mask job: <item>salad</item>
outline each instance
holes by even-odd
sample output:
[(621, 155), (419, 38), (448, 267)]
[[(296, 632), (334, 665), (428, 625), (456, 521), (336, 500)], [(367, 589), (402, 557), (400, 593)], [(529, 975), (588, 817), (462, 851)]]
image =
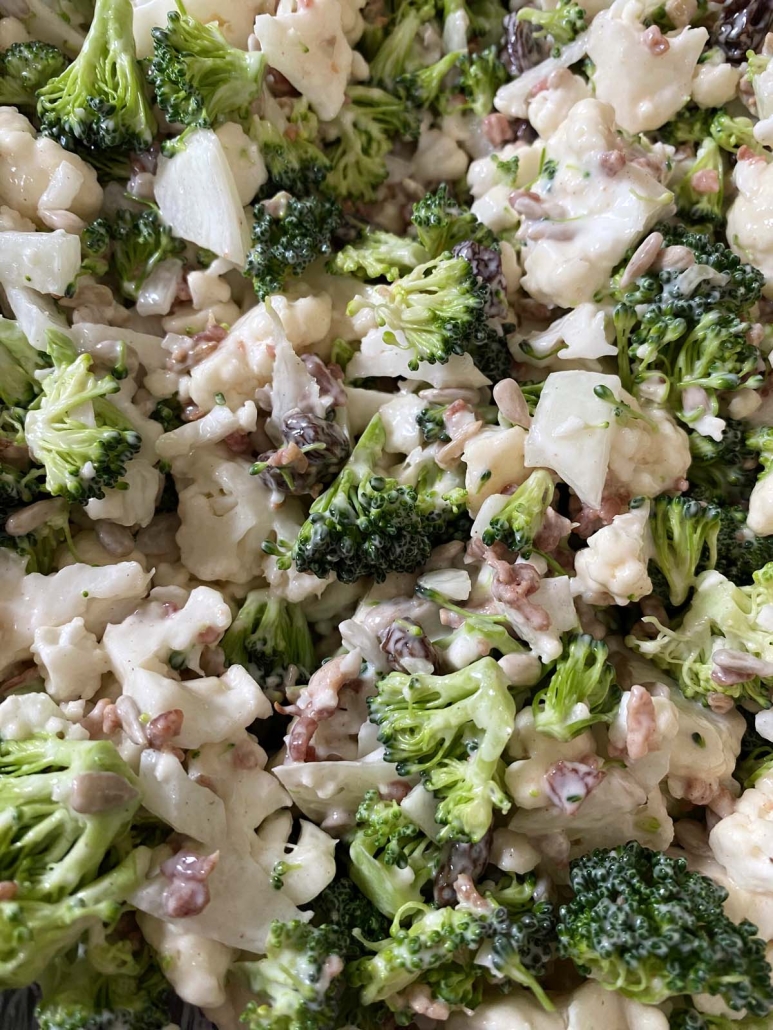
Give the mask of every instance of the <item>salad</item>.
[(0, 922), (2, 1025), (25, 1030), (29, 1003), (39, 1030), (167, 1030), (189, 1022), (225, 1030), (753, 1030), (773, 1027), (773, 14), (767, 0), (513, 0), (57, 0), (0, 0)]

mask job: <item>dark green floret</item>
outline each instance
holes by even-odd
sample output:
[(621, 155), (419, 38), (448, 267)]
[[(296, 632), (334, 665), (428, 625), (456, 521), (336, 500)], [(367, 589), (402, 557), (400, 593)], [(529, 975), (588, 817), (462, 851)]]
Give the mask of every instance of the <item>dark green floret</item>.
[(419, 240), (431, 258), (437, 258), (451, 251), (459, 244), (471, 241), (490, 248), (497, 248), (495, 235), (473, 215), (467, 207), (459, 203), (450, 193), (447, 186), (443, 184), (433, 193), (428, 193), (419, 201), (413, 205), (411, 220)]
[(557, 6), (552, 10), (545, 10), (529, 7), (523, 7), (518, 12), (518, 21), (525, 21), (536, 27), (535, 36), (539, 38), (549, 36), (555, 44), (562, 45), (572, 42), (580, 33), (585, 31), (587, 27), (584, 9), (574, 0), (558, 0)]
[(184, 241), (174, 237), (168, 227), (163, 224), (156, 208), (152, 205), (138, 212), (123, 208), (117, 210), (112, 218), (101, 218), (87, 227), (82, 238), (89, 253), (97, 257), (107, 257), (116, 275), (121, 293), (130, 300), (136, 301), (144, 283), (156, 266), (169, 257), (179, 257), (185, 248)]
[(632, 843), (613, 849), (598, 849), (574, 861), (569, 868), (574, 900), (559, 909), (558, 936), (561, 956), (572, 959), (580, 973), (641, 1002), (656, 1005), (675, 995), (705, 993), (720, 998), (734, 1011), (745, 1009), (754, 1016), (765, 1016), (773, 1006), (772, 972), (765, 958), (765, 945), (749, 920), (736, 925), (722, 911), (727, 891), (702, 875), (688, 871), (686, 862)]
[(24, 469), (0, 462), (0, 523), (4, 524), (9, 514), (16, 509), (27, 505), (46, 496), (41, 479), (43, 472), (39, 467)]
[(741, 741), (741, 747), (733, 775), (745, 790), (755, 786), (758, 780), (767, 775), (773, 768), (773, 743), (760, 735), (755, 728), (755, 715), (742, 708), (741, 712), (746, 720), (747, 725)]
[(562, 741), (569, 741), (595, 723), (610, 722), (616, 712), (620, 697), (614, 668), (609, 660), (609, 650), (605, 643), (586, 634), (575, 634), (566, 640), (564, 650), (551, 671), (546, 685), (540, 688), (533, 699), (534, 726), (540, 731)]
[(715, 569), (739, 586), (752, 584), (754, 572), (773, 561), (773, 536), (757, 536), (746, 524), (747, 510), (741, 506), (733, 507), (722, 505), (720, 509), (720, 521), (716, 547), (717, 553)]
[(136, 57), (133, 30), (133, 6), (130, 0), (96, 0), (93, 19), (80, 53), (68, 68), (40, 89), (37, 108), (43, 133), (55, 139), (70, 150), (79, 143), (89, 149), (100, 150), (112, 149), (143, 151), (152, 143), (156, 126), (145, 92), (145, 86)]
[[(431, 404), (418, 413), (416, 420), (421, 432), (423, 440), (427, 443), (449, 442), (450, 438), (446, 428), (445, 416), (450, 404)], [(495, 405), (479, 405), (474, 407), (475, 416), (479, 420), (490, 425), (497, 425), (498, 409)]]
[(510, 80), (506, 69), (498, 58), (498, 47), (492, 46), (480, 52), (463, 55), (459, 63), (460, 79), (457, 87), (466, 99), (465, 107), (475, 113), (478, 117), (483, 118), (493, 110), (494, 97), (499, 87)]
[(508, 691), (506, 678), (493, 658), (486, 657), (459, 671), (443, 676), (392, 673), (379, 682), (377, 695), (369, 699), (370, 720), (379, 727), (379, 739), (385, 746), (385, 760), (396, 763), (399, 775), (422, 774), (424, 785), (440, 799), (435, 818), (443, 828), (439, 838), (478, 842), (489, 829), (495, 809), (507, 813), (511, 803), (504, 789), (502, 753), (512, 732), (516, 706)]
[[(46, 520), (21, 537), (0, 530), (0, 546), (13, 551), (26, 560), (26, 574), (38, 573), (46, 576), (53, 571), (57, 551), (60, 545), (66, 544), (73, 555), (77, 557), (70, 533), (68, 505), (62, 500), (49, 511)], [(18, 503), (22, 496), (29, 497), (22, 504), (46, 498), (41, 480), (43, 470), (36, 468), (24, 475), (25, 495), (20, 490), (15, 499)], [(11, 474), (18, 471), (0, 464), (1, 489), (9, 487)], [(0, 498), (0, 519), (5, 521), (9, 513), (2, 508), (4, 501), (13, 498)]]
[(254, 219), (252, 229), (252, 246), (247, 257), (245, 276), (252, 279), (255, 291), (261, 301), (271, 294), (282, 292), (287, 280), (301, 275), (312, 262), (331, 253), (333, 235), (341, 223), (342, 215), (340, 206), (333, 199), (314, 196), (296, 198), (286, 194), (279, 194), (269, 203), (259, 203), (254, 206)]
[(746, 503), (756, 480), (759, 458), (757, 452), (746, 443), (747, 430), (742, 422), (727, 417), (721, 440), (717, 441), (694, 432), (689, 435), (692, 460), (687, 474), (690, 484), (690, 494), (700, 500), (725, 506), (731, 506)]
[(555, 486), (551, 476), (546, 470), (536, 470), (514, 492), (497, 514), (493, 516), (482, 535), (483, 543), (490, 546), (497, 542), (501, 543), (511, 551), (518, 552), (524, 557), (529, 557), (532, 551), (534, 538), (538, 533), (553, 498)]
[(177, 0), (177, 9), (169, 12), (166, 28), (152, 28), (154, 55), (148, 69), (148, 76), (155, 92), (157, 102), (169, 122), (205, 127), (225, 121), (238, 121), (246, 126), (251, 116), (250, 106), (260, 97), (267, 66), (265, 54), (240, 49), (229, 44), (216, 24), (203, 24), (187, 14), (181, 2)]
[(34, 40), (27, 42), (12, 43), (7, 49), (0, 53), (0, 105), (23, 107), (34, 107), (36, 103), (36, 94), (49, 80), (61, 74), (69, 63), (69, 58), (56, 47), (48, 43)]
[(396, 80), (394, 86), (396, 93), (408, 104), (418, 109), (430, 108), (442, 94), (444, 82), (451, 71), (459, 61), (462, 55), (462, 51), (453, 51), (446, 54), (433, 64), (418, 69), (400, 76)]
[(658, 131), (659, 137), (665, 142), (676, 146), (692, 143), (699, 143), (711, 134), (712, 121), (717, 112), (713, 109), (706, 109), (700, 108), (693, 104), (688, 104), (677, 112), (673, 119), (663, 125)]
[(388, 932), (390, 922), (373, 905), (364, 894), (348, 876), (340, 875), (313, 900), (314, 921), (315, 925), (334, 925), (351, 936), (351, 951), (361, 952), (360, 941), (352, 935), (354, 931), (359, 931), (359, 936), (366, 941), (376, 941), (382, 939)]
[(265, 119), (253, 119), (250, 129), (250, 135), (258, 144), (269, 175), (269, 182), (264, 195), (269, 195), (272, 188), (274, 192), (284, 190), (296, 197), (306, 196), (320, 186), (330, 170), (330, 160), (315, 143), (318, 132), (318, 119), (310, 109), (305, 98), (299, 98), (294, 105), (283, 133), (273, 123)]
[(668, 587), (668, 598), (672, 605), (681, 605), (686, 599), (699, 571), (715, 567), (717, 554), (717, 540), (721, 522), (721, 512), (719, 507), (681, 496), (673, 497), (662, 495), (652, 502), (651, 520), (650, 524), (654, 549), (651, 561), (666, 580)]

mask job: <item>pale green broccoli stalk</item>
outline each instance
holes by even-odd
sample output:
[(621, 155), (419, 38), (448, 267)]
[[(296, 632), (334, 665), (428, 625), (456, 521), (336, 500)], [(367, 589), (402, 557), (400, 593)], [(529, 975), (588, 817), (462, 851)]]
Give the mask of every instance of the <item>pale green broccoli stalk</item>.
[(424, 902), (424, 890), (434, 877), (438, 864), (440, 849), (405, 815), (397, 802), (380, 799), (376, 790), (367, 792), (357, 811), (357, 826), (349, 844), (350, 875), (353, 881), (378, 910), (392, 919), (405, 904)]
[(690, 605), (680, 619), (668, 627), (662, 626), (654, 616), (646, 616), (644, 620), (657, 630), (657, 636), (649, 641), (628, 637), (627, 644), (674, 676), (686, 697), (704, 699), (711, 693), (723, 693), (732, 698), (749, 698), (766, 708), (770, 706), (771, 678), (751, 674), (740, 682), (736, 670), (732, 669), (733, 652), (740, 652), (767, 663), (773, 661), (773, 634), (758, 623), (758, 617), (764, 606), (773, 603), (773, 562), (754, 572), (752, 585), (738, 587), (717, 571), (706, 571), (698, 577)]
[(34, 41), (13, 43), (0, 54), (0, 105), (23, 107), (34, 107), (36, 102), (36, 92), (52, 78), (61, 74), (69, 63), (69, 59), (56, 47), (48, 43), (32, 40)]
[(143, 151), (152, 144), (156, 126), (145, 92), (145, 86), (136, 57), (133, 29), (133, 6), (130, 0), (96, 0), (93, 19), (81, 51), (70, 66), (58, 76), (50, 80), (39, 90), (37, 107), (42, 132), (72, 150), (77, 143), (94, 150), (117, 149)]
[(377, 694), (368, 701), (371, 721), (379, 727), (379, 739), (385, 746), (385, 760), (396, 763), (400, 775), (422, 774), (426, 787), (440, 798), (435, 820), (444, 827), (439, 838), (477, 842), (484, 836), (492, 822), (494, 810), (508, 811), (511, 803), (502, 785), (502, 753), (512, 732), (515, 714), (515, 704), (509, 692), (504, 674), (493, 657), (485, 657), (467, 668), (444, 676), (392, 673), (379, 682)]
[(290, 670), (295, 668), (297, 682), (307, 682), (316, 667), (314, 648), (310, 630), (300, 605), (289, 602), (265, 589), (256, 589), (247, 595), (237, 615), (221, 641), (227, 665), (239, 664), (248, 669), (263, 686), (275, 691), (283, 685)]
[(669, 599), (672, 605), (681, 605), (686, 599), (699, 571), (714, 568), (717, 556), (717, 540), (720, 528), (721, 511), (718, 507), (684, 497), (670, 497), (663, 495), (653, 501), (650, 525), (654, 551), (651, 560), (666, 580)]
[(405, 0), (399, 5), (388, 30), (388, 34), (369, 65), (371, 81), (387, 88), (391, 88), (399, 76), (414, 70), (422, 64), (416, 53), (417, 40), (422, 25), (433, 17), (435, 11), (434, 4), (425, 0)]
[(177, 0), (177, 9), (168, 12), (166, 29), (158, 27), (151, 29), (155, 55), (148, 68), (148, 77), (154, 89), (157, 102), (169, 122), (205, 127), (225, 121), (237, 121), (246, 126), (251, 118), (251, 106), (261, 95), (267, 64), (264, 53), (243, 50), (229, 44), (215, 22), (204, 25), (187, 14), (182, 3)]
[(149, 853), (142, 848), (131, 852), (129, 830), (140, 801), (137, 779), (109, 741), (67, 740), (42, 735), (23, 741), (0, 741), (0, 840), (0, 879), (16, 886), (14, 898), (0, 903), (0, 988), (25, 986), (37, 980), (54, 957), (71, 947), (89, 927), (112, 926), (121, 914), (123, 902), (134, 889), (147, 868)]
[(453, 51), (446, 54), (433, 64), (418, 69), (400, 76), (396, 79), (394, 87), (398, 95), (407, 103), (419, 109), (428, 109), (436, 102), (443, 86), (444, 81), (460, 59), (462, 55), (462, 51)]
[(552, 477), (547, 471), (539, 469), (533, 472), (507, 500), (504, 506), (491, 519), (482, 536), (483, 542), (487, 547), (499, 542), (512, 551), (517, 552), (527, 559), (532, 553), (534, 539), (542, 525), (553, 498), (555, 487)]
[(467, 207), (459, 203), (450, 193), (446, 185), (442, 184), (434, 193), (428, 193), (419, 201), (413, 205), (411, 219), (419, 240), (431, 258), (438, 258), (451, 252), (457, 245), (467, 242), (477, 243), (485, 247), (496, 249), (498, 245), (495, 237), (491, 230), (477, 219)]
[(723, 221), (724, 188), (724, 163), (720, 147), (713, 138), (707, 138), (701, 143), (694, 162), (676, 190), (676, 202), (679, 213), (689, 222), (716, 225)]
[(299, 98), (295, 103), (283, 133), (270, 120), (254, 118), (249, 131), (258, 144), (269, 175), (269, 185), (266, 189), (266, 195), (273, 191), (284, 190), (296, 197), (306, 196), (321, 185), (330, 169), (330, 160), (316, 144), (319, 125), (316, 115), (311, 111), (305, 98)]
[(567, 640), (563, 653), (557, 661), (546, 686), (540, 689), (534, 697), (533, 706), (535, 727), (540, 731), (562, 741), (569, 741), (597, 722), (610, 722), (614, 716), (620, 696), (615, 671), (609, 660), (609, 650), (605, 643), (586, 634), (576, 634)]
[(351, 275), (364, 280), (374, 280), (385, 278), (391, 282), (429, 260), (429, 255), (422, 245), (410, 237), (401, 237), (385, 231), (376, 229), (367, 229), (358, 240), (346, 246), (334, 256), (328, 265), (328, 271), (338, 275)]
[(452, 355), (464, 354), (472, 344), (487, 342), (488, 326), (485, 307), (490, 295), (490, 287), (475, 274), (469, 262), (463, 257), (445, 257), (419, 266), (388, 288), (368, 296), (355, 298), (348, 306), (348, 314), (353, 315), (364, 309), (372, 310), (379, 326), (386, 328), (384, 342), (410, 351), (409, 369), (416, 370), (421, 362), (446, 363)]
[[(127, 463), (141, 447), (141, 438), (124, 414), (104, 398), (120, 389), (117, 383), (110, 375), (98, 380), (91, 371), (92, 357), (85, 353), (78, 356), (68, 337), (56, 330), (48, 330), (49, 352), (54, 362), (54, 369), (42, 382), (43, 392), (27, 415), (25, 426), (26, 439), (32, 455), (46, 470), (46, 489), (52, 496), (64, 496), (76, 503), (85, 503), (89, 498), (103, 498), (105, 489), (116, 486), (124, 475)], [(74, 415), (88, 404), (92, 405), (93, 423)]]
[(587, 28), (584, 9), (574, 0), (558, 0), (557, 6), (551, 10), (543, 10), (531, 7), (524, 7), (519, 10), (517, 15), (518, 21), (525, 21), (536, 27), (535, 36), (539, 38), (550, 37), (556, 45), (563, 45), (571, 42)]
[(33, 348), (16, 322), (0, 317), (0, 403), (13, 408), (28, 408), (40, 392), (41, 388), (35, 374), (50, 365), (47, 357)]

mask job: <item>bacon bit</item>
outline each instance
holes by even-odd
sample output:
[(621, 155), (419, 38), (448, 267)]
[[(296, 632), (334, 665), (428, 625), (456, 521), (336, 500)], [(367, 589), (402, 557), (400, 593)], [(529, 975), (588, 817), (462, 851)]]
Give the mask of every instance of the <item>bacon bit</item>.
[(566, 538), (571, 531), (573, 523), (567, 518), (561, 515), (553, 508), (549, 507), (546, 511), (543, 523), (534, 539), (534, 545), (536, 549), (544, 553), (552, 555), (558, 548), (562, 540)]
[(181, 709), (173, 709), (164, 712), (153, 718), (147, 726), (146, 731), (148, 741), (151, 747), (157, 750), (163, 749), (174, 737), (178, 736), (183, 726), (184, 714)]
[(717, 194), (720, 189), (720, 181), (718, 173), (716, 169), (702, 169), (695, 174), (691, 180), (691, 184), (696, 193), (702, 195)]
[(497, 112), (487, 115), (483, 120), (482, 124), (483, 132), (489, 142), (497, 149), (502, 147), (506, 143), (515, 140), (515, 130), (506, 115)]
[(748, 146), (744, 144), (739, 149), (737, 153), (737, 159), (739, 162), (744, 161), (759, 163), (765, 163), (765, 158), (757, 154)]
[(18, 884), (14, 881), (7, 881), (0, 881), (0, 902), (10, 901), (14, 900), (18, 893)]
[(358, 678), (361, 664), (361, 655), (358, 649), (329, 661), (313, 674), (294, 705), (284, 706), (275, 703), (276, 710), (282, 714), (298, 717), (287, 738), (287, 761), (302, 762), (314, 759), (314, 750), (309, 744), (320, 722), (330, 719), (335, 713), (338, 707), (340, 693), (344, 686)]
[(227, 330), (222, 326), (214, 322), (203, 330), (197, 333), (188, 340), (180, 343), (170, 355), (166, 362), (167, 371), (179, 374), (188, 371), (216, 351), (227, 335)]
[(652, 25), (642, 35), (642, 40), (649, 51), (655, 56), (659, 56), (669, 51), (670, 45), (668, 40), (657, 25)]
[(471, 878), (468, 874), (460, 874), (452, 885), (459, 903), (475, 912), (483, 914), (489, 913), (492, 908), (492, 903), (485, 899), (477, 890)]
[(711, 782), (697, 777), (670, 777), (668, 782), (669, 790), (674, 798), (679, 799), (683, 798), (695, 805), (705, 806), (710, 804), (721, 788), (716, 781)]
[(548, 769), (544, 776), (546, 792), (553, 804), (568, 815), (575, 815), (584, 801), (605, 777), (605, 772), (599, 768), (599, 758), (593, 754), (578, 761), (559, 760)]
[(570, 513), (575, 523), (575, 531), (582, 539), (586, 539), (605, 526), (610, 525), (615, 516), (625, 513), (628, 509), (630, 498), (626, 493), (610, 493), (603, 497), (601, 505), (598, 509), (580, 503), (573, 495), (570, 499)]
[(105, 708), (103, 713), (102, 728), (106, 736), (111, 736), (123, 728), (122, 719), (116, 704), (108, 704)]
[(250, 452), (253, 446), (249, 434), (242, 431), (235, 431), (224, 438), (224, 443), (233, 454), (245, 454)]
[(538, 590), (541, 582), (539, 574), (533, 565), (526, 563), (511, 564), (503, 558), (506, 551), (502, 546), (484, 548), (484, 560), (494, 572), (494, 578), (492, 584), (492, 595), (494, 599), (518, 611), (533, 628), (539, 631), (547, 631), (551, 625), (550, 617), (544, 608), (527, 599)]
[(201, 913), (211, 900), (207, 880), (217, 865), (219, 858), (219, 851), (207, 856), (200, 856), (190, 850), (182, 850), (163, 863), (161, 867), (162, 874), (171, 882), (164, 892), (162, 901), (165, 913), (171, 918), (183, 918)]
[(221, 630), (214, 626), (207, 626), (197, 635), (197, 643), (204, 645), (210, 645), (216, 643), (222, 634)]
[(245, 770), (251, 770), (260, 766), (260, 759), (256, 744), (251, 740), (242, 740), (233, 750), (231, 754), (231, 759), (232, 763), (236, 769)]
[(656, 714), (653, 699), (647, 690), (640, 685), (634, 685), (631, 689), (626, 710), (626, 750), (631, 760), (636, 761), (647, 755), (657, 732)]
[(619, 150), (604, 151), (599, 158), (599, 163), (602, 170), (607, 176), (612, 177), (616, 176), (626, 165), (626, 158), (623, 152)]

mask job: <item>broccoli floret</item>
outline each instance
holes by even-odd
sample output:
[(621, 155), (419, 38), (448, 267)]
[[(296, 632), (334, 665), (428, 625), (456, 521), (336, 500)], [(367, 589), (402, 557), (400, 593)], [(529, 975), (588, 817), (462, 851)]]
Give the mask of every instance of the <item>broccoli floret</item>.
[(440, 798), (435, 820), (443, 827), (439, 838), (477, 842), (485, 835), (492, 821), (494, 809), (507, 812), (511, 804), (502, 784), (502, 753), (513, 729), (515, 706), (502, 671), (492, 657), (487, 657), (460, 671), (443, 676), (392, 673), (379, 682), (377, 694), (368, 701), (371, 721), (379, 727), (379, 739), (385, 746), (385, 760), (396, 763), (400, 775), (421, 774), (428, 789)]
[(435, 193), (428, 193), (413, 206), (411, 221), (415, 227), (420, 242), (432, 258), (437, 258), (451, 251), (459, 244), (471, 241), (488, 248), (497, 248), (495, 235), (473, 215), (469, 209), (457, 202), (449, 192), (446, 185), (442, 184)]
[(300, 605), (289, 602), (264, 589), (250, 591), (221, 642), (227, 665), (239, 664), (247, 668), (264, 687), (274, 691), (282, 686), (292, 666), (296, 669), (298, 682), (307, 682), (317, 665), (310, 630)]
[(705, 993), (722, 998), (734, 1012), (746, 1008), (751, 1015), (766, 1015), (773, 1005), (771, 970), (765, 958), (765, 943), (756, 936), (756, 927), (746, 920), (736, 926), (722, 911), (727, 891), (700, 874), (689, 872), (685, 861), (646, 849), (634, 842), (614, 849), (598, 849), (574, 861), (569, 868), (574, 899), (559, 909), (558, 936), (561, 956), (571, 958), (581, 973), (643, 1003), (657, 1004), (674, 995)]
[(130, 155), (125, 152), (117, 151), (100, 151), (90, 150), (76, 146), (75, 150), (95, 171), (99, 181), (103, 186), (113, 182), (126, 183), (132, 174), (132, 167)]
[(424, 502), (415, 487), (402, 485), (387, 475), (382, 465), (386, 440), (384, 426), (379, 416), (375, 416), (360, 438), (346, 465), (334, 482), (314, 503), (293, 547), (293, 557), (298, 571), (310, 572), (323, 579), (333, 571), (341, 582), (353, 582), (365, 576), (373, 576), (380, 582), (391, 572), (412, 572), (425, 562), (445, 525), (442, 519), (430, 519), (438, 507), (433, 497)]
[(669, 628), (662, 626), (652, 615), (643, 619), (657, 630), (657, 638), (641, 641), (632, 636), (627, 638), (628, 645), (675, 676), (683, 693), (688, 697), (706, 698), (711, 693), (721, 692), (733, 698), (749, 697), (765, 708), (770, 706), (770, 681), (753, 675), (738, 684), (736, 676), (723, 675), (722, 652), (740, 651), (767, 662), (773, 660), (773, 636), (756, 621), (763, 606), (773, 602), (773, 563), (754, 572), (751, 586), (738, 586), (716, 571), (707, 571), (698, 577), (689, 607), (677, 622)]
[[(92, 357), (85, 353), (78, 356), (68, 338), (57, 330), (48, 330), (49, 352), (54, 360), (54, 370), (42, 381), (43, 392), (27, 415), (25, 425), (27, 443), (33, 456), (46, 469), (46, 489), (52, 496), (64, 496), (76, 503), (85, 503), (89, 498), (103, 498), (105, 489), (116, 486), (124, 475), (127, 463), (141, 447), (141, 438), (125, 415), (105, 398), (119, 390), (118, 383), (110, 375), (98, 380), (91, 371)], [(86, 405), (91, 405), (93, 420), (87, 421), (73, 414), (83, 412)]]
[(450, 17), (462, 15), (463, 23), (468, 26), (468, 38), (473, 37), (475, 44), (474, 49), (482, 50), (494, 44), (499, 45), (503, 32), (503, 21), (509, 9), (497, 0), (442, 0), (442, 16), (445, 24)]
[(248, 254), (245, 275), (252, 279), (255, 292), (261, 300), (273, 293), (281, 292), (288, 278), (301, 275), (314, 260), (331, 252), (333, 235), (341, 223), (342, 215), (340, 206), (332, 199), (313, 196), (296, 198), (286, 194), (279, 194), (269, 203), (262, 202), (255, 205), (252, 232), (253, 244)]
[(481, 52), (472, 54), (464, 54), (459, 62), (460, 77), (457, 89), (466, 97), (466, 107), (482, 118), (489, 114), (493, 109), (494, 96), (499, 88), (510, 79), (505, 67), (499, 59), (497, 47), (493, 46)]
[(185, 424), (182, 417), (183, 407), (178, 394), (175, 394), (170, 397), (158, 401), (149, 417), (160, 424), (166, 433), (171, 432), (176, 429)]
[(569, 741), (595, 723), (610, 722), (615, 713), (620, 696), (614, 668), (609, 661), (609, 650), (605, 643), (586, 634), (576, 634), (568, 638), (563, 651), (549, 675), (549, 681), (535, 695), (533, 705), (535, 727), (540, 731), (562, 741)]
[(418, 109), (426, 109), (431, 107), (436, 101), (446, 78), (462, 56), (462, 51), (453, 51), (446, 54), (433, 64), (418, 69), (412, 72), (399, 76), (394, 83), (394, 89), (404, 102)]
[(707, 138), (701, 143), (694, 162), (676, 190), (676, 199), (678, 211), (691, 223), (706, 223), (711, 226), (721, 223), (723, 219), (724, 185), (724, 167), (721, 149), (713, 138)]
[(0, 878), (16, 886), (15, 898), (0, 902), (0, 988), (21, 987), (37, 981), (55, 957), (74, 946), (86, 929), (102, 923), (110, 929), (123, 911), (121, 905), (145, 873), (150, 853), (143, 849), (129, 853), (128, 831), (140, 801), (136, 778), (109, 741), (67, 740), (41, 735), (25, 741), (0, 741), (0, 796), (2, 800), (3, 847), (0, 851)]
[(43, 474), (41, 468), (23, 469), (0, 462), (0, 522), (4, 523), (7, 517), (13, 510), (32, 503), (46, 495), (40, 478)]
[(78, 141), (89, 149), (102, 150), (113, 148), (125, 150), (144, 151), (152, 143), (156, 127), (136, 57), (133, 30), (133, 6), (130, 0), (96, 0), (93, 19), (80, 53), (63, 73), (50, 80), (39, 90), (37, 107), (42, 132), (71, 150)]
[(348, 876), (340, 875), (313, 900), (314, 921), (315, 925), (332, 924), (351, 935), (354, 931), (358, 931), (358, 937), (351, 936), (351, 955), (362, 953), (362, 946), (359, 937), (367, 941), (375, 941), (383, 939), (388, 933), (390, 923), (368, 899), (365, 895)]
[(650, 524), (654, 550), (651, 560), (660, 571), (667, 581), (671, 605), (681, 605), (686, 599), (699, 571), (715, 567), (717, 552), (717, 538), (720, 527), (720, 509), (714, 505), (708, 505), (683, 496), (671, 497), (662, 495), (652, 502), (651, 520)]
[(258, 144), (269, 175), (269, 182), (275, 191), (284, 190), (297, 197), (306, 196), (322, 184), (330, 169), (330, 160), (315, 143), (318, 129), (318, 120), (310, 109), (305, 98), (300, 98), (295, 103), (284, 132), (280, 131), (271, 121), (263, 119), (254, 119), (249, 132)]
[(769, 1030), (769, 1020), (765, 1018), (758, 1019), (748, 1016), (740, 1021), (720, 1015), (712, 1015), (697, 1010), (690, 1005), (689, 1007), (681, 1007), (673, 1011), (669, 1017), (669, 1030)]
[(69, 954), (61, 957), (48, 968), (41, 979), (42, 997), (34, 1011), (40, 1030), (142, 1030), (162, 1030), (169, 1022), (170, 988), (146, 944), (136, 945), (137, 934), (133, 942), (126, 938), (88, 948), (82, 945)]
[(249, 979), (250, 989), (262, 1000), (250, 1002), (240, 1018), (249, 1030), (333, 1030), (340, 1025), (337, 1018), (345, 981), (341, 975), (349, 948), (348, 935), (336, 926), (330, 925), (315, 927), (298, 919), (287, 923), (276, 921), (272, 923), (266, 947), (266, 956), (257, 962), (244, 964), (243, 969)]
[(694, 498), (725, 507), (747, 502), (755, 482), (759, 461), (757, 453), (747, 445), (746, 430), (742, 422), (727, 417), (721, 440), (717, 441), (694, 432), (690, 433), (691, 462), (687, 475), (690, 482), (690, 493)]
[(754, 572), (773, 561), (773, 537), (758, 537), (746, 524), (747, 510), (739, 506), (733, 507), (723, 505), (719, 507), (720, 514), (719, 531), (716, 545), (717, 553), (715, 569), (738, 586), (752, 584)]
[[(682, 390), (690, 386), (702, 387), (709, 396), (714, 414), (717, 408), (716, 392), (737, 390), (742, 387), (749, 388), (755, 385), (753, 378), (759, 359), (759, 350), (747, 339), (750, 323), (742, 321), (733, 313), (707, 312), (686, 338), (681, 342), (673, 364), (673, 374), (677, 387)], [(697, 419), (697, 413), (682, 410), (678, 413), (682, 419), (689, 423)]]
[(36, 103), (36, 93), (51, 79), (61, 74), (69, 63), (69, 59), (56, 46), (35, 40), (28, 42), (13, 43), (4, 51), (0, 53), (0, 104), (21, 107), (34, 107)]
[(423, 891), (435, 876), (439, 857), (439, 847), (405, 816), (398, 802), (381, 800), (376, 790), (367, 792), (357, 811), (357, 827), (349, 845), (350, 875), (355, 884), (380, 912), (392, 919), (405, 904), (424, 902)]
[(367, 229), (359, 239), (340, 250), (329, 263), (328, 270), (334, 274), (343, 275), (352, 275), (365, 280), (376, 280), (383, 277), (391, 282), (429, 260), (429, 255), (421, 244), (409, 237), (401, 237), (382, 230)]
[(186, 13), (181, 1), (177, 0), (177, 9), (169, 12), (166, 28), (152, 28), (154, 55), (148, 69), (148, 76), (155, 92), (157, 102), (169, 122), (206, 127), (224, 121), (238, 121), (246, 125), (251, 116), (250, 106), (260, 97), (267, 65), (264, 53), (241, 50), (229, 44), (215, 23), (204, 25)]
[(34, 374), (50, 365), (46, 356), (33, 348), (16, 322), (0, 317), (0, 403), (10, 408), (27, 408), (40, 393), (40, 385)]
[(388, 175), (385, 158), (392, 148), (394, 137), (415, 137), (418, 133), (418, 120), (414, 112), (397, 97), (384, 90), (373, 87), (352, 85), (347, 90), (346, 101), (335, 121), (329, 125), (330, 133), (338, 135), (338, 141), (329, 151), (331, 169), (325, 181), (325, 188), (342, 200), (373, 201), (378, 188)]
[(663, 125), (657, 132), (664, 142), (677, 146), (690, 143), (699, 143), (711, 134), (712, 121), (716, 113), (715, 109), (706, 109), (700, 108), (693, 104), (688, 104), (677, 112), (673, 119)]
[(769, 475), (773, 466), (773, 428), (766, 426), (762, 426), (749, 433), (746, 438), (746, 444), (749, 449), (759, 455), (759, 462), (762, 468), (758, 475), (758, 480), (763, 479)]
[(736, 154), (741, 146), (746, 146), (757, 153), (764, 153), (764, 149), (754, 136), (753, 131), (754, 124), (748, 117), (732, 117), (720, 109), (712, 118), (709, 130), (712, 137), (723, 150)]
[(509, 550), (518, 552), (524, 557), (529, 557), (532, 551), (534, 537), (539, 532), (553, 497), (555, 486), (551, 476), (546, 470), (535, 470), (517, 489), (507, 500), (503, 507), (491, 519), (482, 536), (483, 542), (488, 546), (501, 541)]
[(354, 298), (347, 309), (350, 316), (367, 307), (372, 310), (379, 325), (386, 328), (385, 342), (410, 351), (409, 369), (417, 370), (420, 362), (446, 363), (452, 355), (465, 353), (472, 344), (488, 341), (488, 325), (485, 308), (490, 296), (490, 286), (475, 275), (469, 262), (461, 257), (446, 257), (421, 265), (389, 287), (370, 296)]
[(519, 10), (517, 15), (518, 21), (526, 21), (537, 28), (534, 34), (538, 38), (549, 36), (557, 46), (563, 45), (571, 42), (582, 32), (587, 28), (584, 9), (574, 0), (558, 0), (557, 6), (551, 10), (545, 10), (529, 7), (524, 7)]
[(371, 81), (386, 88), (392, 88), (397, 78), (406, 73), (412, 72), (423, 65), (417, 46), (417, 42), (422, 25), (433, 17), (435, 10), (434, 4), (428, 0), (405, 0), (397, 5), (396, 11), (386, 29), (387, 33), (380, 43), (377, 52), (370, 62), (370, 71)]
[(124, 208), (118, 209), (112, 219), (101, 218), (87, 227), (82, 237), (83, 242), (89, 253), (97, 257), (109, 254), (110, 263), (116, 274), (121, 292), (127, 298), (136, 301), (144, 283), (155, 267), (165, 259), (181, 255), (185, 247), (184, 241), (174, 237), (168, 227), (162, 223), (157, 208), (150, 206), (138, 213)]

